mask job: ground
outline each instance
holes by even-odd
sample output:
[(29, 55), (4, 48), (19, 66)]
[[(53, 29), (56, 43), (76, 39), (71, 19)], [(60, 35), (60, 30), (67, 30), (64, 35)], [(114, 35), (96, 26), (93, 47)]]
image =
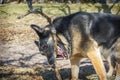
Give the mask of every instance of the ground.
[[(43, 80), (40, 78), (43, 78), (45, 80), (57, 80), (56, 75), (55, 77), (55, 72), (48, 63), (46, 57), (43, 55), (41, 55), (37, 47), (34, 42), (36, 40), (38, 40), (38, 38), (34, 31), (30, 28), (31, 23), (32, 24), (36, 24), (42, 27), (43, 26), (44, 26), (49, 23), (47, 23), (46, 19), (39, 15), (33, 14), (31, 14), (22, 19), (17, 19), (18, 16), (27, 12), (27, 7), (25, 4), (21, 4), (17, 5), (13, 4), (15, 5), (0, 5), (0, 15), (1, 13), (0, 20), (0, 80)], [(80, 63), (80, 73), (79, 73), (81, 80), (98, 80), (98, 78), (92, 65), (89, 60), (90, 59), (84, 58)], [(63, 80), (69, 80), (71, 76), (70, 73), (70, 63), (68, 58), (68, 60), (60, 58), (58, 58), (57, 61), (57, 68), (58, 68), (60, 73)], [(46, 10), (47, 14), (52, 18), (54, 18), (57, 16), (63, 15), (63, 13), (58, 13), (57, 9), (58, 10), (64, 11), (65, 8), (66, 10), (66, 7), (62, 6), (63, 7), (55, 6), (57, 5), (51, 7), (56, 7), (53, 9), (51, 9), (50, 5), (47, 5), (47, 9), (48, 8), (51, 10)], [(74, 8), (72, 6), (71, 11), (75, 12)], [(87, 5), (87, 7), (90, 7), (90, 5)], [(77, 12), (78, 9), (75, 8)], [(45, 4), (44, 8), (46, 6)], [(82, 7), (78, 8), (81, 9), (81, 8)], [(92, 9), (93, 8), (89, 9), (92, 10)]]
[[(40, 54), (40, 53), (37, 47), (34, 42), (36, 39), (37, 41), (37, 36), (34, 32), (30, 27), (26, 28), (22, 27), (13, 27), (15, 28), (10, 27), (8, 28), (1, 28), (0, 33), (1, 33), (0, 35), (1, 39), (0, 44), (0, 80), (20, 80), (18, 79), (26, 80), (30, 80), (39, 79), (40, 75), (42, 76), (44, 80), (57, 80), (54, 70), (51, 67), (47, 62), (47, 60), (45, 56)], [(58, 59), (57, 60), (57, 67), (60, 71), (61, 75), (63, 79), (69, 80), (70, 76), (70, 64), (69, 60), (65, 60), (65, 59), (60, 58)], [(84, 61), (82, 61), (82, 64), (80, 68), (80, 77), (85, 80), (86, 76), (87, 74), (87, 76), (94, 73), (95, 75), (95, 72), (92, 66), (92, 65), (88, 59), (84, 59)]]

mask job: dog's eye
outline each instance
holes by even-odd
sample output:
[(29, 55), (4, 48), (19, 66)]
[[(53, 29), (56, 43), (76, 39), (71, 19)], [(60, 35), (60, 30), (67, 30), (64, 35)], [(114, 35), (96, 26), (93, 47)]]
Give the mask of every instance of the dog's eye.
[(43, 51), (47, 50), (48, 46), (47, 43), (43, 42), (45, 43), (40, 44), (40, 50)]

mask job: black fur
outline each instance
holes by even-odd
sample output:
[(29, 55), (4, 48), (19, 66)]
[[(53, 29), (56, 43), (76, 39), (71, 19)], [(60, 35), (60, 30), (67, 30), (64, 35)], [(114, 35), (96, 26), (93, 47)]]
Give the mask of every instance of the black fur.
[[(65, 35), (64, 34), (69, 36), (71, 36), (67, 34), (70, 34), (70, 28), (68, 28), (72, 25), (70, 24), (78, 25), (79, 27), (80, 33), (81, 31), (84, 35), (88, 35), (88, 34), (92, 36), (98, 43), (98, 44), (103, 46), (107, 48), (110, 48), (115, 41), (120, 35), (120, 16), (111, 14), (103, 13), (89, 13), (83, 12), (79, 12), (68, 16), (57, 18), (54, 20), (52, 26), (54, 26), (57, 32), (57, 34), (61, 34)], [(90, 22), (91, 20), (92, 24), (89, 28)], [(83, 32), (84, 31), (86, 32)], [(89, 31), (91, 32), (88, 32)]]
[[(46, 41), (46, 45), (50, 46), (49, 49), (47, 54), (49, 54), (52, 56), (48, 56), (48, 60), (51, 63), (49, 64), (54, 64), (55, 56), (53, 55), (54, 51), (54, 47), (53, 47), (54, 42), (52, 39), (51, 43), (47, 43), (48, 39), (50, 38), (52, 34), (51, 29), (50, 29), (47, 31), (45, 31), (45, 28), (55, 28), (57, 36), (58, 35), (63, 35), (66, 39), (69, 44), (70, 49), (66, 49), (70, 55), (72, 54), (73, 44), (72, 45), (73, 39), (72, 28), (76, 29), (76, 31), (78, 31), (82, 38), (81, 42), (78, 42), (79, 47), (83, 50), (87, 50), (89, 44), (88, 42), (90, 41), (90, 37), (96, 41), (99, 46), (101, 46), (106, 49), (111, 49), (111, 48), (116, 41), (120, 36), (120, 17), (119, 15), (115, 15), (106, 13), (92, 13), (82, 12), (78, 12), (67, 16), (60, 17), (53, 20), (52, 24), (46, 26), (43, 30), (43, 32), (40, 30), (36, 30), (38, 29), (36, 25), (31, 25), (31, 26), (37, 33), (40, 38), (40, 43)], [(112, 55), (111, 58), (112, 66), (113, 64), (115, 65), (113, 61), (115, 61), (116, 55), (115, 57), (113, 53)], [(50, 60), (52, 59), (53, 59), (52, 62)], [(51, 46), (49, 45), (53, 45)]]

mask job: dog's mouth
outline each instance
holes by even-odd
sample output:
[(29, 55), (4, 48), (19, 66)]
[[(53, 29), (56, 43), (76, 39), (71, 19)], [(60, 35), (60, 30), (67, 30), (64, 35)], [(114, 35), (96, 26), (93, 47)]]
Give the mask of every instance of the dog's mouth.
[(63, 59), (67, 59), (68, 56), (67, 55), (66, 49), (65, 51), (62, 47), (58, 46), (57, 47), (57, 58), (60, 57), (65, 58)]

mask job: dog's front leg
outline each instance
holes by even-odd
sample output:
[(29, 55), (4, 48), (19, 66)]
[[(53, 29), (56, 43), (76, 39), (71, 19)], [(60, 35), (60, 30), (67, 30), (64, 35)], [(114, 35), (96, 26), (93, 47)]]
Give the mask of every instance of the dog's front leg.
[(71, 73), (72, 79), (70, 80), (78, 80), (79, 72), (79, 65), (80, 57), (76, 56), (78, 55), (73, 55), (73, 57), (72, 55), (70, 59), (71, 65)]
[(96, 71), (96, 72), (98, 75), (100, 79), (101, 80), (107, 80), (105, 68), (103, 63), (101, 55), (98, 47), (96, 43), (93, 42), (93, 43), (88, 50), (87, 56), (88, 56), (92, 63)]

